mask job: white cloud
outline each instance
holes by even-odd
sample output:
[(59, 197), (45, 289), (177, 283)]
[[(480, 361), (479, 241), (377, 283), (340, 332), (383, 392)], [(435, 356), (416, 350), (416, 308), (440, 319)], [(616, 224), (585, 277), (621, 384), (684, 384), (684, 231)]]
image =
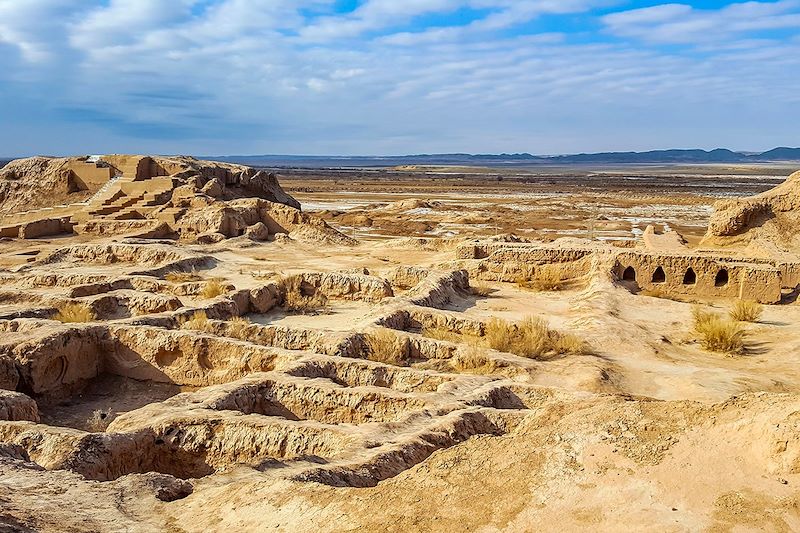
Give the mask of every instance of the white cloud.
[(667, 4), (609, 14), (602, 19), (610, 31), (618, 36), (635, 38), (655, 43), (695, 44), (729, 40), (731, 36), (748, 32), (793, 28), (800, 28), (800, 0), (781, 0), (776, 2), (746, 2), (732, 4), (717, 10), (696, 9), (689, 5), (681, 4)]
[(64, 22), (74, 15), (76, 11), (91, 3), (86, 0), (0, 0), (0, 42), (17, 48), (25, 60), (31, 62), (42, 62), (52, 58), (57, 51), (57, 43), (64, 38)]
[[(673, 145), (702, 145), (700, 135), (714, 136), (716, 145), (746, 137), (764, 142), (792, 130), (799, 117), (797, 87), (800, 82), (800, 39), (776, 39), (760, 32), (793, 24), (797, 1), (749, 2), (715, 10), (698, 10), (679, 3), (619, 12), (601, 19), (616, 39), (574, 39), (566, 32), (520, 35), (506, 30), (545, 14), (587, 14), (592, 7), (612, 4), (598, 0), (370, 0), (350, 14), (331, 15), (332, 0), (221, 0), (212, 4), (202, 1), (113, 0), (101, 5), (84, 1), (29, 0), (25, 2), (0, 0), (0, 41), (11, 44), (26, 62), (0, 69), (0, 89), (4, 100), (72, 126), (79, 135), (56, 136), (44, 131), (37, 138), (53, 152), (72, 143), (101, 143), (90, 151), (300, 152), (511, 151), (559, 152), (611, 148), (638, 148)], [(422, 15), (449, 13), (467, 5), (482, 15), (471, 23), (418, 27), (410, 23)], [(693, 43), (695, 52), (676, 53), (639, 42)], [(0, 143), (10, 148), (21, 141), (7, 129), (0, 133)], [(750, 128), (736, 127), (743, 119)]]

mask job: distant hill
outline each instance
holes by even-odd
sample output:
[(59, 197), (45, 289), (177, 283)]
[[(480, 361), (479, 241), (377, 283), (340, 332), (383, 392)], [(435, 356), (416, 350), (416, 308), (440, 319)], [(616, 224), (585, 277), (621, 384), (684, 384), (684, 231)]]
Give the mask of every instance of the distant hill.
[[(335, 168), (342, 167), (365, 168), (377, 168), (410, 165), (510, 167), (525, 167), (542, 165), (589, 164), (679, 164), (746, 163), (800, 161), (800, 148), (779, 147), (762, 153), (743, 153), (720, 148), (709, 151), (698, 149), (676, 149), (639, 152), (609, 152), (556, 155), (533, 155), (528, 153), (476, 154), (457, 153), (443, 154), (421, 154), (390, 156), (323, 156), (277, 155), (197, 156), (200, 159), (241, 164), (258, 167)], [(0, 158), (0, 169), (11, 160)]]
[(672, 150), (659, 150), (643, 152), (613, 152), (556, 156), (549, 158), (549, 161), (564, 163), (701, 163), (736, 162), (743, 162), (749, 160), (748, 156), (743, 154), (724, 149), (717, 149), (710, 151), (696, 149), (684, 150), (674, 149)]
[(541, 156), (528, 153), (500, 154), (467, 154), (463, 153), (441, 154), (422, 154), (395, 156), (308, 156), (286, 155), (223, 156), (201, 156), (205, 159), (256, 166), (277, 167), (281, 166), (322, 168), (327, 167), (386, 167), (406, 165), (449, 165), (506, 167), (557, 164), (697, 164), (724, 163), (750, 163), (780, 161), (800, 161), (800, 148), (779, 147), (762, 153), (742, 153), (720, 148), (709, 151), (698, 149), (676, 149), (639, 152), (610, 152)]
[(785, 161), (796, 161), (800, 160), (800, 148), (779, 147), (755, 156), (760, 160)]

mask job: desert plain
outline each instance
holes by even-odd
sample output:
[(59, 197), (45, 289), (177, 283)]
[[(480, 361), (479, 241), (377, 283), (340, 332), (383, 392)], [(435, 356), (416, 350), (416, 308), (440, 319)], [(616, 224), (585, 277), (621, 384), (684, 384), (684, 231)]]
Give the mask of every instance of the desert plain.
[(800, 174), (787, 164), (538, 168), (405, 167), (386, 168), (264, 169), (178, 157), (110, 155), (74, 158), (34, 158), (9, 162), (0, 175), (0, 531), (791, 531), (800, 529), (800, 236)]

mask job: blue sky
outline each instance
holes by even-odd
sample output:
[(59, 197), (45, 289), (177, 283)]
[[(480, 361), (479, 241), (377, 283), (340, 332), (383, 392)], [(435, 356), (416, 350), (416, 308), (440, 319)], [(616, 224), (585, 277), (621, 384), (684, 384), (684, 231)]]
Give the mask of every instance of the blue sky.
[(0, 0), (0, 156), (126, 152), (213, 154), (390, 154), (448, 152), (528, 152), (540, 154), (687, 147), (761, 150), (800, 142), (800, 0), (749, 2), (704, 1), (677, 3), (609, 0)]

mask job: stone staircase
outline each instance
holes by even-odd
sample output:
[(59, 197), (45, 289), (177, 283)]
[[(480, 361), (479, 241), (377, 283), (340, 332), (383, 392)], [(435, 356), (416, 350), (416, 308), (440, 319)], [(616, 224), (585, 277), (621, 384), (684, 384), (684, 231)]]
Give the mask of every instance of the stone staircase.
[(138, 173), (139, 163), (134, 162), (121, 169), (122, 175), (111, 180), (105, 185), (88, 201), (83, 209), (73, 215), (72, 223), (84, 223), (94, 219), (101, 218), (108, 220), (123, 220), (142, 219), (165, 202), (166, 193), (170, 191), (177, 185), (171, 177), (160, 176), (149, 178), (143, 178)]

